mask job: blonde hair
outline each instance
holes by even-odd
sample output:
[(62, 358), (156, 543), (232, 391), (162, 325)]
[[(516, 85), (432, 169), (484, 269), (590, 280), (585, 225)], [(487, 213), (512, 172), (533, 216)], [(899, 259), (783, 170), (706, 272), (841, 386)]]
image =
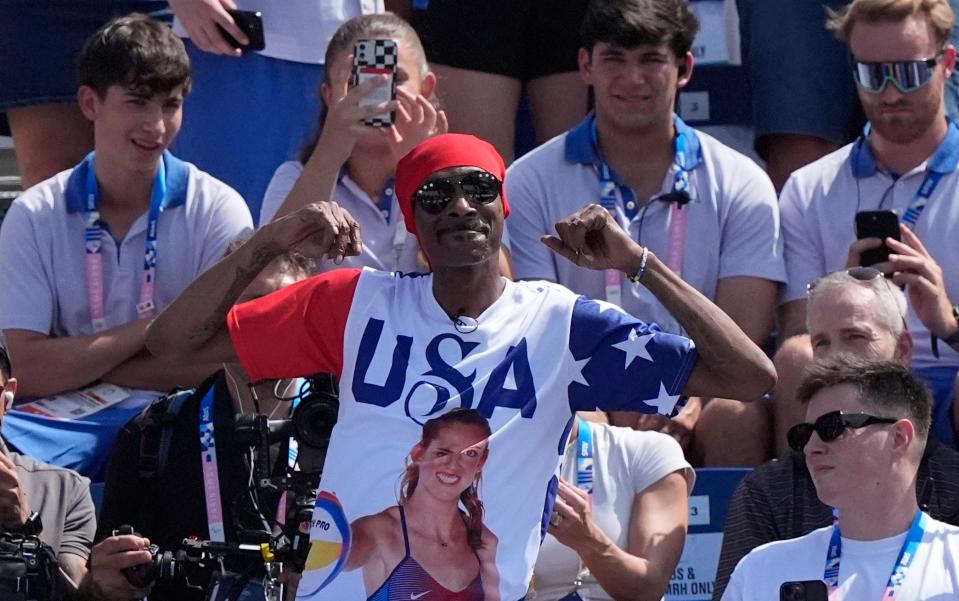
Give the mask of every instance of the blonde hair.
[(922, 15), (932, 27), (935, 39), (940, 46), (945, 46), (955, 25), (955, 14), (947, 0), (854, 0), (844, 8), (837, 10), (827, 8), (828, 19), (826, 25), (842, 41), (848, 43), (851, 32), (857, 22), (866, 22), (899, 21), (915, 15)]

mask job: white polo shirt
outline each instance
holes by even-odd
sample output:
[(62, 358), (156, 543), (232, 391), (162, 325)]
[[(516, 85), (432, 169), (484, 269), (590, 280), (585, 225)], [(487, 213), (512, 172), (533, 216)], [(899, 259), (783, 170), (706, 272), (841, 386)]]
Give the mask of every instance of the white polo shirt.
[[(779, 229), (779, 214), (775, 191), (766, 174), (751, 160), (674, 117), (675, 126), (687, 139), (691, 201), (682, 208), (688, 212), (682, 278), (709, 298), (714, 298), (719, 279), (743, 275), (784, 283), (785, 273)], [(600, 203), (599, 158), (592, 138), (593, 118), (592, 114), (570, 131), (551, 140), (514, 162), (505, 179), (512, 213), (506, 223), (511, 238), (516, 278), (552, 280), (590, 298), (605, 298), (604, 272), (581, 268), (553, 254), (538, 240), (542, 235), (555, 233), (554, 223), (590, 203)], [(635, 193), (614, 176), (618, 188), (615, 216), (632, 237), (666, 260), (669, 243), (670, 204), (652, 200), (629, 221), (622, 203), (635, 199)], [(629, 284), (623, 275), (621, 283), (623, 309), (638, 318), (659, 324), (666, 332), (682, 333), (682, 327), (644, 286)], [(665, 177), (660, 195), (671, 192), (677, 167), (674, 163)]]
[[(959, 243), (956, 236), (959, 231), (959, 176), (959, 128), (950, 121), (947, 136), (930, 158), (907, 173), (897, 177), (879, 166), (866, 139), (868, 128), (858, 140), (796, 171), (785, 184), (780, 199), (788, 281), (781, 302), (805, 299), (807, 285), (822, 276), (845, 267), (849, 247), (856, 239), (854, 221), (857, 211), (892, 209), (901, 216), (913, 201), (928, 172), (933, 171), (943, 174), (913, 230), (942, 269), (947, 293), (953, 303), (959, 302)], [(915, 341), (912, 364), (914, 368), (959, 366), (959, 354), (947, 345), (939, 343), (940, 359), (936, 360), (931, 351), (930, 336), (910, 306), (906, 321)]]
[[(406, 230), (401, 212), (391, 182), (384, 188), (381, 200), (386, 199), (382, 207), (355, 183), (343, 170), (340, 175), (333, 193), (333, 200), (350, 213), (360, 226), (363, 243), (363, 252), (359, 256), (345, 258), (342, 264), (337, 265), (329, 261), (317, 262), (318, 271), (322, 272), (342, 267), (369, 267), (383, 271), (400, 271), (407, 273), (423, 271), (424, 267), (417, 260), (419, 246), (415, 237)], [(303, 164), (296, 160), (283, 163), (276, 170), (264, 196), (261, 207), (260, 224), (266, 224), (272, 220), (305, 168)]]
[[(0, 329), (24, 329), (55, 337), (93, 335), (85, 274), (85, 226), (84, 219), (85, 177), (70, 176), (80, 169), (70, 169), (30, 188), (14, 201), (0, 228)], [(221, 258), (228, 243), (252, 229), (252, 220), (244, 200), (227, 185), (166, 153), (168, 191), (158, 223), (157, 245), (156, 302), (158, 313), (170, 304), (196, 276)], [(106, 319), (108, 328), (135, 321), (143, 268), (147, 216), (146, 212), (135, 221), (121, 242), (107, 236), (102, 246)]]

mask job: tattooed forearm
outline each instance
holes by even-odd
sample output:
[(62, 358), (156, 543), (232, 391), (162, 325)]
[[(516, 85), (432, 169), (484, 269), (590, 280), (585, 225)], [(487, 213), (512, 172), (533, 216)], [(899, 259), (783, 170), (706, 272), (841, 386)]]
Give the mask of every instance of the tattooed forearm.
[(210, 340), (226, 326), (225, 322), (227, 314), (244, 290), (257, 276), (277, 255), (277, 249), (271, 245), (261, 244), (254, 248), (249, 263), (236, 265), (232, 281), (223, 294), (220, 301), (208, 318), (200, 323), (188, 333), (187, 338), (192, 346), (197, 347), (201, 346)]

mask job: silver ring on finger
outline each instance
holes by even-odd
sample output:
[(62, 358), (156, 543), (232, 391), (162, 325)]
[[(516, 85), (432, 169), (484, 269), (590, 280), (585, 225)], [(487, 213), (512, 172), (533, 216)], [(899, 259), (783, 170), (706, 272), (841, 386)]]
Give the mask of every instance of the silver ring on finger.
[(552, 526), (556, 527), (560, 526), (564, 519), (562, 515), (554, 511), (551, 515), (549, 522)]

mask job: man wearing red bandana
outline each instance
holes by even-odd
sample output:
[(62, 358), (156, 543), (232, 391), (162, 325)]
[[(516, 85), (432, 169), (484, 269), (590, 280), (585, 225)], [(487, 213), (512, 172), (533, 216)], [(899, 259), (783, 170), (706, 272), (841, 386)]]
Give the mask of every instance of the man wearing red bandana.
[[(514, 600), (524, 596), (556, 493), (556, 473), (575, 410), (602, 408), (674, 414), (684, 395), (724, 396), (747, 389), (757, 398), (775, 381), (771, 364), (723, 312), (668, 270), (656, 256), (630, 239), (600, 206), (589, 206), (556, 224), (557, 236), (544, 237), (544, 245), (583, 267), (620, 270), (664, 302), (692, 338), (666, 334), (604, 302), (593, 301), (548, 282), (515, 283), (500, 277), (497, 260), (508, 203), (503, 191), (504, 163), (490, 144), (470, 136), (445, 133), (416, 146), (397, 166), (397, 193), (408, 227), (417, 237), (433, 271), (427, 274), (384, 273), (371, 270), (336, 270), (230, 310), (238, 292), (283, 248), (335, 259), (360, 252), (360, 233), (353, 219), (333, 202), (318, 203), (263, 227), (245, 245), (199, 278), (150, 328), (148, 348), (160, 356), (191, 362), (241, 360), (253, 381), (328, 371), (341, 378), (339, 420), (334, 428), (312, 524), (311, 548), (298, 596), (319, 599), (380, 599)], [(482, 470), (464, 468), (478, 443), (420, 446), (424, 423), (457, 408), (476, 410), (489, 423)], [(399, 510), (404, 503), (396, 488), (407, 465), (419, 464), (419, 498), (436, 505), (426, 521)], [(483, 523), (486, 539), (472, 542), (473, 552), (453, 553), (467, 546), (467, 523)], [(354, 541), (349, 525), (374, 514), (376, 527)], [(478, 499), (467, 507), (454, 502), (466, 488)], [(395, 578), (399, 565), (415, 567), (416, 578)]]

